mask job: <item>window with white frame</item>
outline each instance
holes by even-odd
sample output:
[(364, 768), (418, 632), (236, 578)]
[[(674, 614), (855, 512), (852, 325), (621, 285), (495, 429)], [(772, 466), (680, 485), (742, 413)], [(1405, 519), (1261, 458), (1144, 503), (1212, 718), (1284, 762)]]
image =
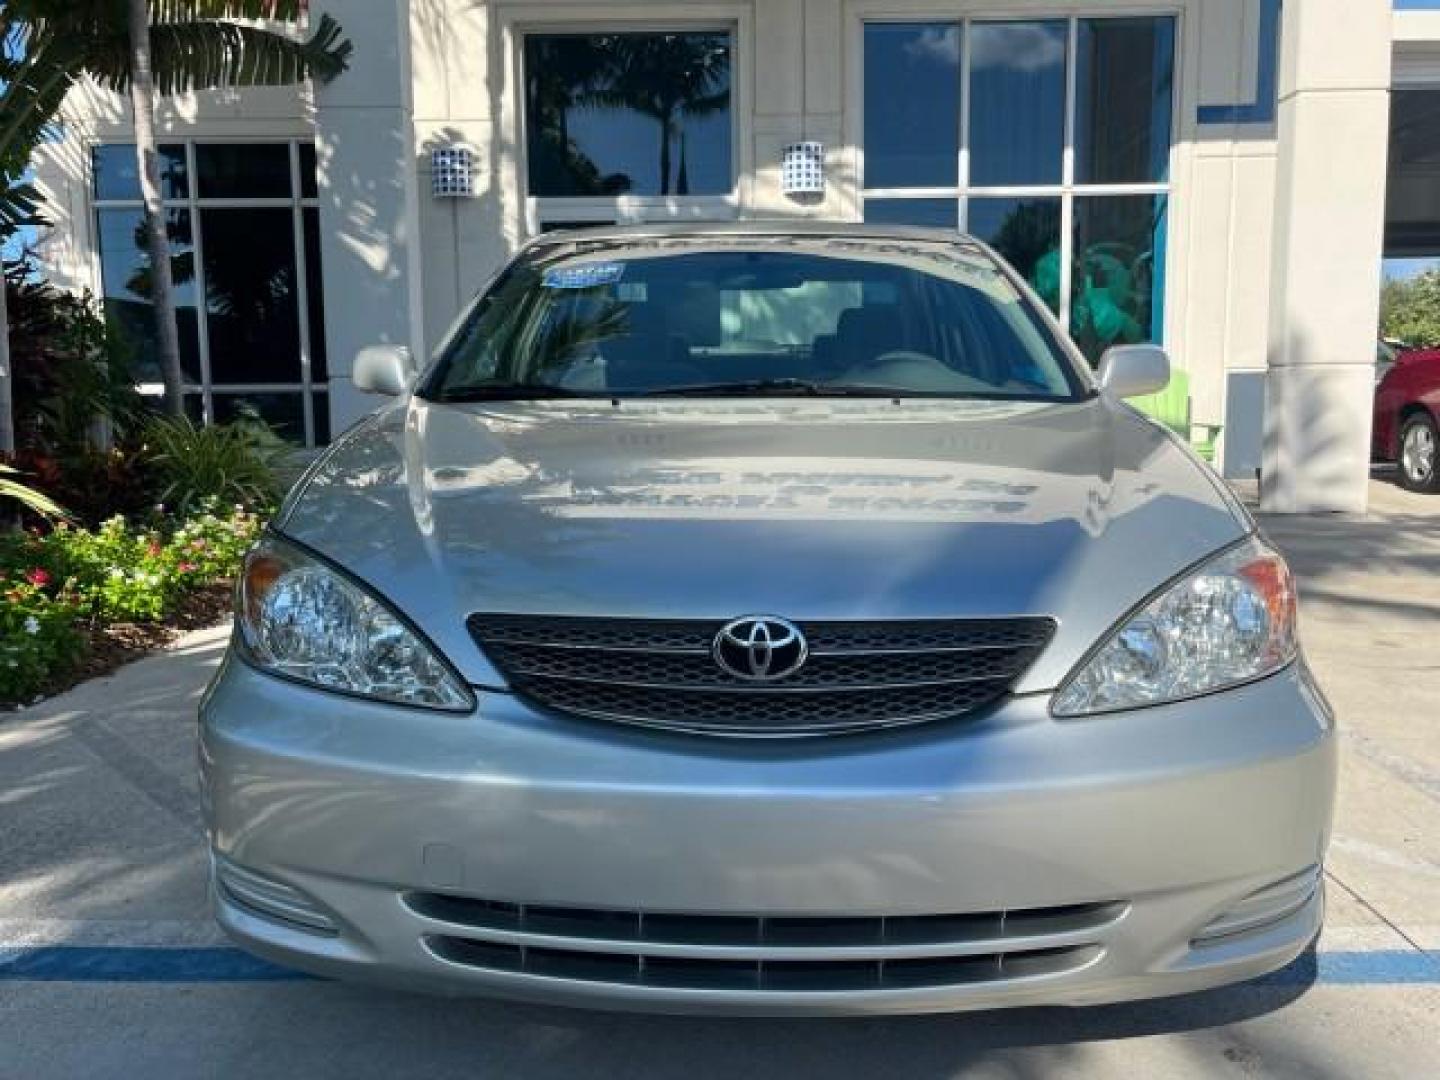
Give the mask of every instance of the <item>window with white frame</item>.
[(1125, 17), (879, 22), (864, 24), (863, 195), (866, 221), (959, 228), (991, 244), (1014, 264), (1067, 326), (1093, 362), (1108, 345), (1162, 340), (1165, 255), (1176, 66), (1174, 17)]
[[(286, 439), (310, 447), (330, 441), (314, 146), (304, 141), (193, 141), (161, 144), (162, 191), (170, 241), (188, 414), (197, 421), (222, 422), (257, 414)], [(105, 312), (131, 344), (136, 377), (147, 390), (160, 381), (145, 229), (134, 146), (102, 143), (92, 149), (94, 200)]]
[(702, 216), (733, 211), (735, 183), (734, 35), (728, 28), (578, 32), (533, 31), (523, 34), (522, 59), (527, 208), (532, 229), (677, 216)]

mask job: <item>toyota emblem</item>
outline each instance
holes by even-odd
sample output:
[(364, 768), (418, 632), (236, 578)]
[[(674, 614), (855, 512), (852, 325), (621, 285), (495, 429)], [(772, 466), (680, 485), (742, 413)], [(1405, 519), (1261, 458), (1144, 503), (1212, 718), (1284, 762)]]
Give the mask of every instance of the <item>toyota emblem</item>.
[(785, 619), (769, 616), (749, 616), (727, 623), (717, 634), (712, 645), (712, 655), (720, 668), (736, 678), (751, 682), (772, 682), (786, 678), (800, 669), (807, 659), (808, 645), (800, 629)]

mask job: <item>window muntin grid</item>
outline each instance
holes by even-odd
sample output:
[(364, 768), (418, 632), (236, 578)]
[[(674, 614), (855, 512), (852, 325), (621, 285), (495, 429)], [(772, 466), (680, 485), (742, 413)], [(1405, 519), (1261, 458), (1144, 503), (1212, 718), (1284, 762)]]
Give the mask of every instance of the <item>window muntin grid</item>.
[[(1176, 20), (1172, 14), (1110, 16), (935, 18), (931, 16), (867, 18), (862, 22), (862, 75), (861, 194), (865, 220), (955, 227), (982, 237), (1000, 207), (1021, 208), (1027, 217), (1023, 234), (1059, 239), (1050, 259), (1009, 255), (1094, 359), (1107, 331), (1128, 332), (1133, 313), (1118, 312), (1106, 294), (1128, 292), (1146, 316), (1145, 340), (1163, 340), (1165, 257), (1178, 68)], [(1124, 154), (1077, 153), (1077, 142), (1093, 138), (1094, 115), (1078, 116), (1082, 100), (1107, 100), (1105, 86), (1080, 87), (1082, 71), (1095, 79), (1095, 57), (1080, 51), (1112, 45), (1120, 37), (1149, 34), (1154, 40), (1146, 147), (1128, 158), (1148, 162), (1150, 174), (1117, 180), (1115, 161), (1126, 161)], [(976, 155), (1001, 145), (992, 130), (994, 116), (977, 114), (975, 102), (987, 93), (1004, 102), (1004, 94), (975, 81), (993, 68), (994, 44), (1007, 39), (1031, 48), (1031, 66), (1046, 73), (1043, 97), (1062, 104), (1063, 116), (1045, 120), (1043, 133), (1029, 129), (1015, 138), (1055, 142), (1054, 127), (1063, 127), (1058, 163), (1045, 163), (1053, 180), (1034, 177), (1035, 168), (993, 168)], [(1149, 197), (1150, 247), (1129, 252), (1129, 265), (1115, 266), (1119, 247), (1100, 242), (1076, 265), (1077, 231), (1097, 217), (1093, 200), (1126, 198), (1117, 205), (1135, 218), (1118, 224), (1131, 241), (1143, 233), (1142, 197)], [(896, 173), (894, 160), (873, 160), (872, 143), (893, 147), (908, 125), (915, 136), (936, 129), (918, 152), (924, 157), (909, 177)], [(905, 39), (911, 54), (901, 76), (878, 69), (875, 42), (883, 38)], [(1063, 71), (1063, 98), (1056, 92), (1054, 70)], [(1012, 95), (1007, 103), (1011, 115), (1025, 108)], [(1097, 67), (1113, 81), (1120, 68), (1103, 65)], [(1036, 50), (1049, 54), (1037, 63)], [(1063, 57), (1054, 55), (1063, 40)]]
[[(318, 193), (314, 173), (314, 144), (305, 139), (211, 139), (167, 140), (160, 145), (166, 215), (183, 219), (193, 266), (194, 333), (199, 378), (187, 373), (186, 410), (193, 418), (209, 423), (233, 417), (241, 397), (290, 408), (278, 395), (293, 395), (298, 401), (304, 446), (313, 447), (328, 443), (329, 426), (322, 299), (319, 295)], [(216, 382), (212, 377), (212, 346), (209, 322), (215, 315), (208, 310), (203, 211), (269, 210), (287, 212), (294, 258), (290, 273), (297, 326), (299, 380)], [(103, 143), (92, 146), (92, 202), (99, 236), (118, 211), (144, 212), (133, 166), (134, 146), (126, 143)], [(266, 166), (255, 176), (257, 194), (233, 194), (245, 180), (239, 173), (258, 159)], [(104, 281), (103, 252), (97, 243), (96, 273), (107, 299), (116, 283)], [(158, 389), (148, 384), (143, 388), (152, 394)], [(182, 356), (186, 329), (182, 324)]]

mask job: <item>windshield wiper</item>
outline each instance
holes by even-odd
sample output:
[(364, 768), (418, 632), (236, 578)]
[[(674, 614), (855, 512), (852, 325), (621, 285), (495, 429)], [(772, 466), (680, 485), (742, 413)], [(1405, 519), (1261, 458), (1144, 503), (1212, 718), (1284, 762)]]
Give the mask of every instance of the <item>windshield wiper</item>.
[(825, 383), (796, 378), (768, 378), (671, 386), (623, 395), (642, 397), (732, 396), (894, 397), (904, 395), (904, 391), (896, 388), (855, 384)]
[(492, 401), (515, 401), (581, 398), (608, 399), (614, 395), (603, 392), (585, 391), (540, 384), (511, 383), (507, 384), (482, 384), (464, 385), (444, 390), (434, 397), (436, 401), (446, 403), (462, 403)]

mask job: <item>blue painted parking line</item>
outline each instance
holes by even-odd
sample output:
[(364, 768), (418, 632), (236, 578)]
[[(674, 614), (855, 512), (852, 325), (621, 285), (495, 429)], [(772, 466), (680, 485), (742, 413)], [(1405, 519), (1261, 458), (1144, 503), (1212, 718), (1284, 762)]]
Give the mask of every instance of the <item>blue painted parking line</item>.
[[(206, 947), (202, 948), (44, 945), (36, 946), (0, 947), (0, 982), (94, 982), (147, 983), (268, 982), (306, 980), (314, 977), (267, 962), (232, 947)], [(1440, 956), (1415, 950), (1323, 951), (1312, 957), (1302, 957), (1290, 965), (1249, 985), (1303, 985), (1311, 983), (1354, 986), (1440, 985)]]
[[(1369, 985), (1440, 984), (1440, 956), (1416, 950), (1376, 950), (1372, 951), (1351, 951), (1319, 952), (1315, 958), (1317, 982), (1332, 985)], [(1303, 970), (1308, 961), (1304, 957), (1269, 977), (1273, 979)]]
[(226, 947), (183, 948), (110, 946), (47, 946), (0, 948), (0, 981), (185, 983), (290, 981), (307, 979), (311, 976), (275, 965), (236, 948)]

